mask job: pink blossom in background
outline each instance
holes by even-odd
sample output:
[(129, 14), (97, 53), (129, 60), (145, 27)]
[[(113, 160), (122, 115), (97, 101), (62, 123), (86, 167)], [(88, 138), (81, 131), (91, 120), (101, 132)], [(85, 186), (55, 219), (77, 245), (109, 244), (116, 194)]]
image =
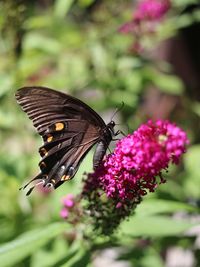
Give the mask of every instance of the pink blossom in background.
[(69, 218), (70, 215), (73, 214), (73, 209), (75, 205), (75, 196), (72, 194), (68, 194), (62, 198), (61, 201), (61, 202), (63, 206), (60, 212), (60, 216), (65, 219)]
[(62, 202), (65, 207), (69, 208), (73, 207), (75, 203), (74, 200), (74, 195), (70, 194), (66, 195), (64, 198), (63, 196)]
[(131, 22), (128, 22), (124, 24), (119, 28), (119, 32), (124, 33), (122, 34), (135, 33), (137, 30), (138, 25), (133, 21), (129, 21)]
[(145, 19), (154, 20), (158, 20), (160, 19), (167, 13), (171, 6), (171, 4), (169, 0), (144, 0), (138, 2), (138, 7), (137, 5), (136, 10), (133, 14), (133, 20), (140, 20)]
[[(138, 130), (119, 141), (113, 153), (107, 156), (107, 157), (101, 166), (93, 173), (88, 175), (88, 180), (86, 183), (85, 190), (91, 190), (99, 186), (106, 194), (108, 198), (119, 200), (117, 206), (120, 207), (119, 203), (128, 200), (133, 200), (146, 194), (147, 190), (153, 192), (159, 183), (165, 182), (162, 176), (162, 171), (167, 170), (169, 163), (178, 164), (181, 156), (186, 150), (186, 146), (189, 142), (185, 132), (173, 123), (166, 121), (159, 120), (155, 122), (149, 121), (146, 123), (141, 125)], [(157, 181), (157, 177), (159, 177), (159, 181)]]
[(141, 0), (140, 2), (139, 0), (132, 15), (132, 20), (122, 25), (119, 30), (120, 32), (125, 34), (130, 33), (140, 34), (141, 35), (144, 31), (147, 32), (153, 32), (155, 28), (157, 23), (161, 20), (170, 9), (171, 8), (171, 4), (170, 0)]
[(69, 212), (66, 208), (62, 208), (60, 212), (60, 216), (65, 219), (68, 217), (69, 213)]

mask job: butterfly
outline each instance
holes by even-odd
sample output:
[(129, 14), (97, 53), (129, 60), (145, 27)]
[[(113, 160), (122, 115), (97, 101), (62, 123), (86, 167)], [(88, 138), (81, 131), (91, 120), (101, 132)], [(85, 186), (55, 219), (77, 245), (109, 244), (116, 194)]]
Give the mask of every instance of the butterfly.
[(39, 149), (39, 153), (42, 158), (39, 163), (40, 173), (30, 181), (23, 187), (20, 189), (25, 189), (29, 184), (36, 180), (40, 181), (32, 186), (25, 195), (30, 194), (36, 185), (42, 184), (45, 187), (50, 187), (55, 189), (65, 182), (73, 178), (75, 175), (82, 161), (91, 148), (96, 144), (97, 144), (93, 159), (93, 166), (94, 170), (99, 166), (105, 154), (108, 147), (114, 136), (118, 135), (120, 131), (114, 132), (115, 123), (112, 119), (107, 125), (103, 120), (93, 109), (79, 99), (58, 91), (44, 87), (31, 87), (23, 87), (16, 92), (16, 99), (18, 103), (31, 120), (38, 133), (42, 136), (43, 144)]

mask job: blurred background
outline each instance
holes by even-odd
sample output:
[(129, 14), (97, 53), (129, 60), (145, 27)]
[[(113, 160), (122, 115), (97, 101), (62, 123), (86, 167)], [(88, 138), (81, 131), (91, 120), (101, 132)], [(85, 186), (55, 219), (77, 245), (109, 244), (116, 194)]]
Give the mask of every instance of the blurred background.
[[(200, 10), (198, 1), (186, 0), (162, 1), (168, 3), (163, 10), (150, 14), (151, 6), (142, 16), (138, 1), (124, 0), (40, 0), (36, 1), (14, 0), (0, 0), (0, 185), (0, 244), (0, 266), (34, 267), (51, 266), (106, 266), (127, 267), (131, 266), (142, 267), (200, 267), (200, 218), (199, 214), (200, 196), (200, 37)], [(175, 122), (187, 132), (190, 140), (190, 146), (179, 167), (172, 167), (166, 177), (169, 182), (160, 186), (157, 192), (146, 197), (136, 212), (137, 217), (122, 225), (127, 234), (126, 238), (119, 230), (114, 240), (94, 236), (94, 245), (91, 250), (84, 249), (83, 240), (77, 231), (74, 239), (74, 229), (69, 225), (61, 223), (60, 213), (61, 205), (60, 199), (69, 192), (80, 193), (82, 174), (91, 170), (92, 152), (86, 157), (75, 178), (52, 193), (45, 192), (41, 190), (35, 191), (29, 198), (17, 189), (37, 173), (39, 158), (38, 149), (41, 144), (41, 140), (34, 130), (31, 122), (17, 104), (14, 95), (18, 88), (32, 85), (47, 86), (80, 98), (98, 112), (108, 124), (116, 108), (124, 102), (124, 108), (116, 115), (115, 120), (126, 133), (131, 132), (148, 119), (168, 119)], [(62, 233), (68, 226), (69, 234)], [(172, 218), (178, 218), (178, 222), (174, 223)], [(136, 19), (139, 9), (140, 17)]]

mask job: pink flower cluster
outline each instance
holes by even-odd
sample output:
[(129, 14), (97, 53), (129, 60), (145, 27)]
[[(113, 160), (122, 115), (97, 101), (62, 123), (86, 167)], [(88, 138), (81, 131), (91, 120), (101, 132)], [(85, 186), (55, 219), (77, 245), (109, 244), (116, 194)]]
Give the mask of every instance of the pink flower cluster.
[[(90, 186), (93, 180), (93, 185), (101, 187), (108, 197), (116, 200), (118, 199), (120, 203), (127, 200), (133, 200), (145, 195), (147, 190), (153, 192), (159, 183), (162, 183), (166, 181), (162, 178), (162, 171), (168, 168), (169, 163), (178, 164), (181, 156), (186, 150), (186, 146), (189, 142), (185, 132), (174, 124), (167, 121), (159, 120), (155, 122), (150, 121), (146, 124), (141, 125), (135, 132), (122, 139), (118, 142), (114, 151), (112, 154), (108, 155), (102, 165), (97, 169), (95, 173), (90, 174), (88, 182), (89, 182)], [(156, 177), (160, 177), (160, 178), (158, 183)]]
[(136, 10), (134, 14), (133, 15), (133, 19), (136, 20), (141, 20), (145, 19), (152, 20), (158, 20), (162, 18), (168, 11), (171, 5), (169, 0), (144, 0), (139, 2)]
[(133, 43), (129, 48), (130, 52), (136, 53), (137, 54), (141, 54), (145, 52), (145, 47), (143, 44), (143, 37), (147, 37), (148, 35), (151, 39), (156, 33), (156, 29), (159, 24), (171, 7), (171, 1), (169, 0), (140, 0), (134, 11), (132, 15), (132, 19), (128, 22), (127, 22), (120, 27), (119, 30), (121, 33), (126, 34), (132, 33), (135, 38), (134, 42)]
[(61, 210), (60, 215), (61, 217), (66, 219), (66, 217), (67, 219), (69, 215), (73, 208), (75, 204), (74, 196), (71, 194), (66, 195), (65, 198), (64, 196), (62, 200), (63, 208)]
[(135, 11), (133, 12), (132, 19), (130, 22), (128, 22), (121, 26), (120, 31), (120, 32), (124, 33), (128, 33), (132, 32), (135, 33), (139, 33), (141, 30), (141, 26), (143, 23), (147, 27), (146, 23), (151, 23), (151, 28), (156, 26), (153, 24), (152, 26), (152, 22), (157, 22), (161, 20), (168, 11), (170, 9), (171, 5), (170, 0), (141, 0), (136, 7)]
[(170, 0), (140, 0), (137, 5), (135, 10), (132, 15), (132, 19), (129, 21), (123, 24), (119, 29), (120, 33), (127, 34), (132, 33), (135, 38), (133, 43), (128, 50), (132, 53), (137, 54), (144, 54), (145, 50), (144, 42), (143, 41), (143, 37), (147, 38), (147, 36), (151, 38), (156, 34), (156, 29), (159, 24), (171, 7), (171, 3)]

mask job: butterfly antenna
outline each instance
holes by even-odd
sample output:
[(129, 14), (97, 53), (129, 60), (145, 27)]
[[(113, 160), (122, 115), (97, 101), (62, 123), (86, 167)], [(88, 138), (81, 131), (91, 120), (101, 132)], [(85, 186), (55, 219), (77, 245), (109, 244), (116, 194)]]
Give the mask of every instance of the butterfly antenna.
[(115, 110), (114, 114), (112, 115), (111, 120), (112, 122), (112, 120), (117, 113), (121, 110), (122, 110), (124, 106), (124, 102), (122, 100), (121, 106)]

